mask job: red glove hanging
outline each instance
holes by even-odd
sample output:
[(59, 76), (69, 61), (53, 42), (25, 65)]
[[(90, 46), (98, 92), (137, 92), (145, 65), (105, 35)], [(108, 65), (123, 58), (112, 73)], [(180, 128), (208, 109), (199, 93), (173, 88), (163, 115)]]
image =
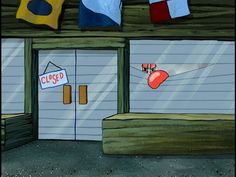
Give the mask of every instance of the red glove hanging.
[(169, 74), (165, 71), (161, 70), (157, 70), (153, 72), (149, 75), (148, 80), (148, 85), (153, 89), (157, 89), (169, 76)]
[(149, 86), (153, 89), (157, 89), (169, 76), (169, 75), (166, 71), (162, 70), (156, 70), (156, 64), (142, 64), (142, 71), (146, 73), (150, 70), (150, 74), (147, 80)]

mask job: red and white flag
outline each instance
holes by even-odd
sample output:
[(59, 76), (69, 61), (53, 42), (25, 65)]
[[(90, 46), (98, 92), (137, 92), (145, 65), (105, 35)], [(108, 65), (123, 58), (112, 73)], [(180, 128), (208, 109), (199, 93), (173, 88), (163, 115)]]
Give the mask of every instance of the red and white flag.
[(180, 17), (186, 16), (190, 14), (190, 11), (188, 5), (188, 0), (149, 0), (150, 7), (150, 11), (151, 19), (152, 23), (155, 23), (167, 21)]

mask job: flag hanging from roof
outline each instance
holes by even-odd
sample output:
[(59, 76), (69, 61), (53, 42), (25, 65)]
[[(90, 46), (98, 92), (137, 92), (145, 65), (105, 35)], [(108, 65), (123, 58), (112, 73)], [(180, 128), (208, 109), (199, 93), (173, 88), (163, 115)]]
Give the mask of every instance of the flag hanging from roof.
[(186, 16), (190, 14), (190, 10), (189, 9), (187, 0), (149, 0), (150, 8), (150, 12), (152, 24), (153, 23), (163, 22), (180, 17)]
[(121, 24), (121, 18), (122, 4), (121, 0), (82, 0), (80, 1), (79, 18), (79, 24), (80, 28), (107, 27), (119, 27)]
[(43, 25), (41, 24), (47, 25), (52, 28), (55, 29), (59, 28), (58, 27), (58, 19), (61, 12), (62, 7), (64, 0), (21, 0), (21, 2), (17, 12), (16, 17), (18, 19), (22, 19), (26, 21), (34, 24), (38, 24)]

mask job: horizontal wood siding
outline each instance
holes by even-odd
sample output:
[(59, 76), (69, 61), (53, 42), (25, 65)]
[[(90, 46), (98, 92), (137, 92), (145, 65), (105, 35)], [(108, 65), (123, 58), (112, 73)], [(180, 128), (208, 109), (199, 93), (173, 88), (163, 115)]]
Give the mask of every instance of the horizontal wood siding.
[(24, 111), (24, 40), (22, 39), (16, 39), (2, 38), (1, 41), (1, 53), (2, 51), (1, 58), (1, 89), (2, 87), (1, 94), (1, 103), (2, 113), (23, 113)]
[(103, 152), (106, 154), (154, 154), (158, 155), (181, 154), (211, 154), (234, 153), (235, 145), (235, 134), (234, 115), (221, 115), (221, 119), (218, 114), (214, 120), (214, 115), (201, 115), (200, 119), (195, 114), (189, 115), (169, 115), (153, 114), (145, 116), (145, 114), (131, 114), (125, 115), (122, 119), (122, 114), (103, 120)]
[[(202, 41), (184, 40), (177, 41), (151, 40), (131, 40), (130, 67), (130, 112), (171, 113), (218, 113), (233, 114), (235, 109), (235, 81), (235, 71), (234, 67), (235, 63), (235, 42), (210, 41), (206, 40)], [(158, 89), (152, 89), (148, 86), (147, 81), (149, 74), (142, 72), (141, 67), (142, 63), (155, 63), (157, 66), (157, 70), (164, 70), (168, 72), (170, 76)]]
[(1, 119), (2, 125), (1, 129), (3, 134), (2, 135), (3, 140), (2, 138), (1, 144), (3, 149), (1, 150), (6, 150), (17, 147), (21, 145), (25, 144), (33, 140), (32, 131), (33, 131), (32, 124), (32, 118), (31, 114), (22, 114), (24, 115), (13, 116), (9, 118)]
[(135, 37), (142, 37), (187, 38), (194, 38), (221, 39), (234, 40), (234, 1), (232, 0), (225, 1), (215, 0), (214, 1), (210, 0), (206, 1), (200, 0), (193, 0), (189, 2), (191, 11), (191, 15), (190, 16), (169, 22), (155, 25), (151, 24), (150, 17), (149, 6), (147, 0), (128, 0), (124, 1), (122, 23), (122, 31), (81, 31), (77, 25), (79, 1), (71, 0), (66, 2), (62, 9), (64, 9), (61, 16), (61, 20), (60, 29), (55, 31), (50, 29), (29, 24), (21, 20), (17, 20), (15, 16), (19, 3), (19, 1), (14, 0), (10, 2), (6, 0), (2, 2), (2, 12), (1, 16), (2, 20), (2, 26), (1, 30), (3, 36), (17, 36), (24, 37), (28, 36), (35, 37), (47, 37), (51, 36), (58, 37), (92, 36)]

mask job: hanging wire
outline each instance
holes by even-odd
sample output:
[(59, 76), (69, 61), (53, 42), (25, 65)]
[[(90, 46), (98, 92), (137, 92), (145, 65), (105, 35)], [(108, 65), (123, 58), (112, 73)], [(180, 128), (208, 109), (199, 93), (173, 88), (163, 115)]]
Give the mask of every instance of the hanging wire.
[[(226, 76), (234, 75), (234, 73), (229, 73), (231, 74), (223, 74), (217, 75), (207, 76), (193, 77), (189, 78), (173, 79), (167, 79), (166, 82), (171, 81), (186, 80), (192, 79), (205, 78), (217, 77)], [(197, 71), (197, 70), (209, 67), (215, 65), (215, 63), (205, 66), (189, 71), (183, 72), (184, 73), (180, 73), (173, 75), (168, 76), (172, 78), (173, 78), (173, 77), (188, 73), (190, 72)], [(132, 74), (130, 74), (130, 76), (143, 79), (147, 79), (147, 77), (143, 77)], [(139, 69), (133, 66), (129, 66), (132, 68), (136, 70), (141, 71), (141, 69)], [(145, 83), (138, 83), (141, 84), (147, 84)], [(182, 85), (186, 85), (188, 84), (184, 84)], [(208, 84), (210, 84), (209, 82)], [(213, 82), (212, 84), (214, 84)], [(217, 84), (216, 82), (215, 84)]]
[(49, 66), (49, 64), (51, 64), (58, 68), (62, 70), (62, 68), (50, 61), (49, 61), (43, 73), (44, 74), (45, 74)]
[[(215, 63), (211, 64), (206, 65), (208, 66), (203, 66), (192, 70), (180, 73), (168, 76), (171, 77), (172, 77), (187, 73), (195, 71), (201, 69), (209, 67), (215, 65)], [(141, 70), (133, 66), (129, 66), (132, 68), (136, 70), (141, 71)]]
[(188, 78), (177, 79), (173, 79), (169, 80), (169, 79), (166, 81), (172, 81), (185, 80), (194, 79), (203, 78), (207, 78), (216, 77), (227, 76), (234, 75), (234, 73), (229, 73), (231, 74), (223, 74), (219, 75), (205, 76), (196, 77)]
[(145, 77), (140, 77), (136, 75), (131, 74), (129, 75), (137, 78), (146, 79), (148, 78)]
[(210, 65), (199, 67), (201, 68), (198, 68), (188, 71), (176, 74), (172, 75), (168, 76), (170, 77), (174, 77), (177, 76), (191, 72), (199, 70), (205, 68), (215, 65), (216, 64), (210, 64)]
[(130, 67), (139, 71), (141, 70), (135, 67), (131, 66)]
[[(205, 76), (195, 77), (189, 78), (175, 79), (170, 79), (172, 80), (167, 79), (166, 82), (166, 83), (172, 81), (187, 80), (196, 79), (203, 78), (207, 78), (218, 77), (227, 76), (234, 75), (234, 73), (229, 73), (231, 74), (223, 74), (219, 75)], [(131, 76), (143, 79), (143, 78), (135, 76), (136, 75), (131, 75)]]
[[(219, 83), (220, 82), (216, 83), (194, 83), (190, 84), (192, 83), (180, 84), (163, 84), (162, 87), (168, 86), (172, 86), (187, 85), (208, 85), (223, 84), (236, 84), (233, 82), (225, 82)], [(139, 82), (129, 82), (132, 84), (136, 84), (147, 85), (147, 83)]]

